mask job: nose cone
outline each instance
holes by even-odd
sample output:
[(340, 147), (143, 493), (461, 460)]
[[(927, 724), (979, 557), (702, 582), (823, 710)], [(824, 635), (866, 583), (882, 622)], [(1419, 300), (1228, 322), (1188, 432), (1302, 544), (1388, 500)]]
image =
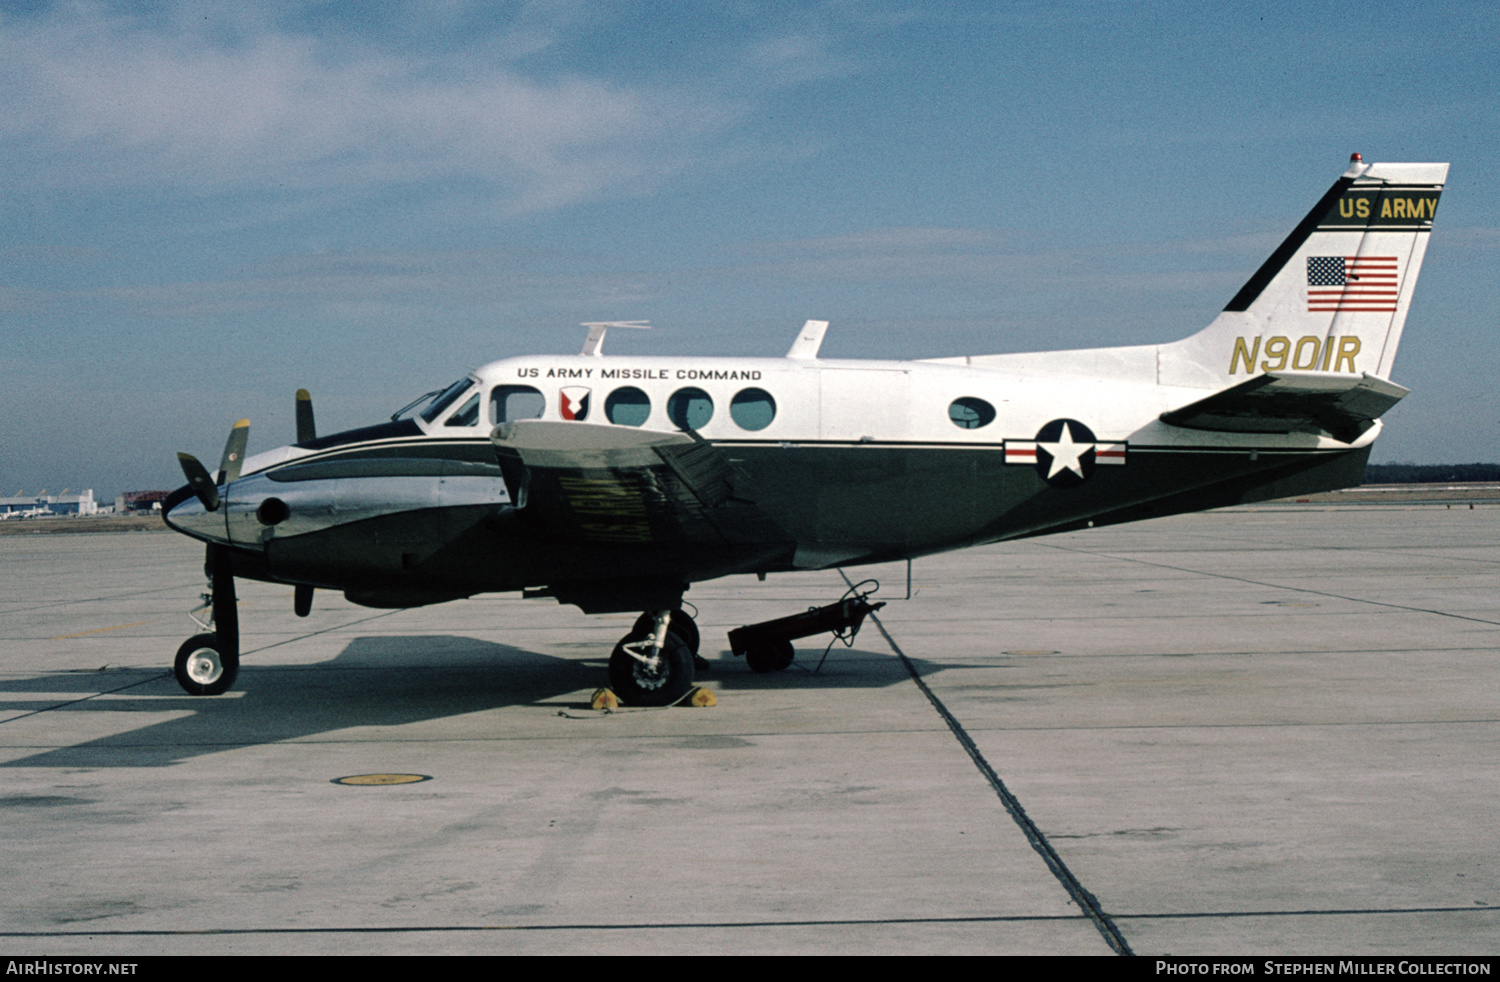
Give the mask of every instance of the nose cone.
[(169, 498), (168, 507), (164, 510), (163, 517), (168, 526), (186, 535), (208, 542), (227, 544), (229, 540), (222, 508), (216, 512), (209, 512), (195, 495), (174, 493), (173, 498), (180, 498), (173, 504)]

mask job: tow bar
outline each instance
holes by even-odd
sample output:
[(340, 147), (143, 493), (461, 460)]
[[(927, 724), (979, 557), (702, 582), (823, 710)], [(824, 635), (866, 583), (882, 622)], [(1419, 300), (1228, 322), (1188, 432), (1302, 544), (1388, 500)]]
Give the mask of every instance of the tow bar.
[[(728, 638), (733, 655), (744, 656), (750, 668), (758, 673), (786, 669), (795, 657), (791, 641), (825, 632), (833, 632), (836, 639), (851, 645), (865, 618), (886, 605), (884, 601), (872, 603), (867, 598), (879, 587), (875, 580), (866, 580), (852, 588), (840, 601), (821, 607), (811, 608), (805, 612), (738, 628), (728, 632)], [(859, 592), (867, 584), (872, 584), (869, 589)]]

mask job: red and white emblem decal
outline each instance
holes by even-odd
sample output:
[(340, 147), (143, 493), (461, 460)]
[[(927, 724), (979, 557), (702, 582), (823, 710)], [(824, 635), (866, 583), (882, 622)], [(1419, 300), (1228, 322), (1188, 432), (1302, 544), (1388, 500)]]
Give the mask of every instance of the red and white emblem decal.
[(589, 410), (590, 388), (579, 386), (563, 387), (560, 391), (559, 410), (563, 420), (586, 420)]

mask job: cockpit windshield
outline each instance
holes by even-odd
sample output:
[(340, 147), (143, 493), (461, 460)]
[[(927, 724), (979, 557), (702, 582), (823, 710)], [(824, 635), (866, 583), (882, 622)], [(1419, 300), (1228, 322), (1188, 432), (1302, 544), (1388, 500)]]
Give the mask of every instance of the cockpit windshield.
[(458, 380), (434, 398), (431, 404), (421, 412), (421, 418), (426, 422), (430, 423), (434, 421), (473, 385), (473, 379), (466, 377)]
[(398, 420), (419, 407), (423, 407), (420, 412), (421, 419), (428, 423), (432, 422), (470, 388), (474, 383), (473, 378), (463, 377), (443, 390), (435, 390), (426, 393), (404, 406), (391, 416), (392, 421)]

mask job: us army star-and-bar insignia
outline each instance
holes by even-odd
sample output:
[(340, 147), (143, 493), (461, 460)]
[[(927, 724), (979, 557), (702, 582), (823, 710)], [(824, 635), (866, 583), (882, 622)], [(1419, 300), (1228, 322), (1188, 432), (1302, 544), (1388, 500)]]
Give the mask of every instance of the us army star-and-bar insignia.
[(1032, 441), (1006, 440), (1004, 444), (1006, 464), (1031, 464), (1050, 486), (1060, 488), (1077, 487), (1090, 477), (1095, 467), (1102, 465), (1123, 465), (1126, 461), (1126, 443), (1100, 443), (1091, 430), (1079, 421), (1068, 419), (1058, 419), (1045, 424)]

